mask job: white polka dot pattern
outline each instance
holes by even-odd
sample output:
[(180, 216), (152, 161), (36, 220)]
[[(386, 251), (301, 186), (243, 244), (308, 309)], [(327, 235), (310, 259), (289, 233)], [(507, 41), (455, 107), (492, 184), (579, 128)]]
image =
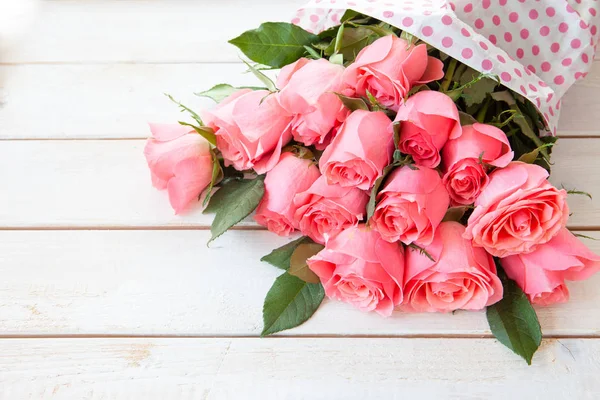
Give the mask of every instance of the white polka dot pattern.
[(550, 134), (556, 134), (562, 96), (575, 81), (586, 76), (592, 65), (600, 32), (600, 2), (596, 0), (479, 0), (312, 0), (303, 8), (299, 10), (293, 22), (312, 32), (318, 32), (338, 24), (346, 9), (352, 9), (379, 19), (410, 33), (475, 69), (498, 76), (504, 85), (528, 98), (542, 113), (548, 124)]

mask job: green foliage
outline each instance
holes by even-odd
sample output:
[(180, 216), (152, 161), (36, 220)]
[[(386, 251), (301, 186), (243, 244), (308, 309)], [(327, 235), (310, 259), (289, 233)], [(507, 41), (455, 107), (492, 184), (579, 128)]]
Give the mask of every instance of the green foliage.
[(524, 292), (518, 286), (515, 282), (507, 278), (500, 267), (498, 272), (504, 287), (504, 296), (502, 300), (495, 304), (487, 308), (487, 317), (490, 328), (495, 337), (503, 344), (524, 359), (530, 366), (534, 354), (540, 346), (542, 338), (542, 331), (535, 311)]
[(217, 84), (210, 89), (202, 92), (194, 93), (200, 97), (207, 97), (213, 100), (218, 103), (228, 97), (235, 92), (241, 89), (262, 90), (267, 90), (263, 87), (234, 87), (228, 84)]
[(249, 180), (239, 179), (232, 179), (223, 182), (222, 186), (212, 197), (208, 206), (203, 213), (216, 213), (215, 217), (211, 226), (211, 238), (208, 243), (213, 241), (242, 220), (255, 210), (264, 194), (264, 176), (258, 176), (257, 178)]
[(267, 22), (262, 24), (258, 29), (250, 30), (231, 40), (229, 42), (237, 47), (250, 59), (255, 62), (276, 68), (280, 68), (296, 61), (304, 55), (306, 51), (305, 47), (317, 42), (319, 37), (308, 32), (296, 25), (282, 22)]
[(307, 243), (313, 243), (311, 239), (307, 237), (302, 237), (272, 251), (271, 253), (261, 258), (261, 260), (270, 264), (278, 268), (286, 270), (290, 268), (290, 260), (292, 255), (297, 247), (302, 244)]
[(363, 110), (369, 111), (369, 107), (368, 106), (363, 99), (359, 98), (356, 98), (348, 97), (344, 95), (337, 93), (335, 93), (342, 102), (344, 106), (350, 110), (350, 111)]
[(273, 334), (280, 331), (293, 328), (303, 323), (311, 317), (320, 305), (325, 295), (323, 287), (320, 283), (308, 283), (286, 272), (278, 277), (269, 291), (265, 299), (263, 309), (263, 317), (264, 327), (261, 335), (264, 336)]
[(313, 256), (323, 250), (324, 246), (316, 243), (306, 243), (304, 244), (300, 244), (294, 251), (290, 259), (290, 268), (288, 269), (288, 273), (308, 283), (318, 283), (321, 281), (318, 277), (308, 266), (307, 259)]

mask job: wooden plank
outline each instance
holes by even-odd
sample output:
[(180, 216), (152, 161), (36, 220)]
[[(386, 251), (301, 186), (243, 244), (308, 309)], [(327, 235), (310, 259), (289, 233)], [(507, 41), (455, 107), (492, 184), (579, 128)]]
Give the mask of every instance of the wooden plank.
[(36, 22), (21, 44), (4, 57), (4, 63), (98, 63), (115, 62), (138, 63), (167, 62), (239, 62), (237, 49), (226, 42), (247, 30), (257, 28), (263, 21), (291, 21), (296, 9), (307, 2), (306, 0), (291, 0), (283, 2), (275, 0), (261, 0), (252, 2), (251, 8), (245, 0), (231, 0), (190, 2), (181, 0), (158, 1), (144, 0), (108, 1), (96, 0), (92, 1), (63, 0), (59, 1), (43, 1)]
[(238, 52), (227, 41), (245, 31), (258, 27), (263, 21), (291, 21), (296, 9), (306, 4), (308, 0), (290, 0), (286, 1), (268, 0), (253, 1), (251, 8), (245, 0), (223, 0), (211, 2), (202, 1), (194, 2), (180, 0), (158, 1), (147, 0), (93, 1), (62, 0), (58, 1), (44, 1), (36, 22), (27, 38), (4, 59), (8, 63), (52, 63), (161, 62), (238, 62)]
[[(144, 227), (207, 227), (212, 220), (212, 216), (202, 214), (198, 204), (194, 205), (184, 216), (175, 216), (168, 203), (166, 193), (155, 190), (150, 184), (149, 173), (143, 155), (144, 140), (33, 141), (0, 141), (0, 180), (3, 194), (0, 198), (0, 228), (114, 227), (121, 228)], [(596, 199), (600, 198), (600, 139), (562, 139), (555, 149), (552, 181), (557, 185), (589, 191)], [(600, 227), (600, 203), (583, 196), (570, 196), (569, 200), (573, 214), (570, 220), (570, 226), (589, 229)], [(246, 225), (256, 226), (251, 220)]]
[(600, 339), (545, 340), (531, 367), (494, 340), (421, 339), (145, 339), (82, 339), (0, 340), (0, 382), (2, 399), (128, 399), (132, 398), (157, 399), (238, 399), (243, 392), (243, 399), (358, 399), (386, 397), (392, 398), (495, 399), (517, 398), (562, 399), (592, 399), (600, 397), (600, 384), (597, 377), (600, 372)]
[[(0, 336), (61, 335), (145, 335), (258, 336), (262, 329), (262, 308), (264, 297), (281, 270), (259, 261), (260, 257), (288, 241), (264, 231), (235, 231), (227, 233), (208, 249), (205, 244), (210, 234), (205, 231), (164, 231), (0, 231)], [(362, 313), (343, 303), (326, 300), (314, 316), (305, 324), (282, 335), (388, 335), (395, 336), (440, 335), (481, 336), (490, 334), (484, 312), (459, 312), (455, 314), (409, 314), (398, 312), (386, 319), (372, 313)], [(539, 309), (538, 313), (545, 334), (552, 336), (600, 336), (599, 290), (600, 278), (599, 274), (587, 281), (571, 283), (572, 300), (564, 305)], [(595, 252), (600, 253), (600, 242), (585, 241)], [(599, 239), (600, 233), (591, 233)]]
[[(147, 122), (167, 122), (186, 118), (162, 93), (168, 93), (193, 108), (198, 109), (214, 106), (213, 101), (193, 96), (194, 92), (205, 90), (216, 84), (226, 82), (237, 86), (261, 84), (250, 74), (245, 74), (245, 66), (238, 64), (182, 64), (132, 65), (110, 64), (106, 65), (34, 65), (0, 66), (0, 139), (113, 138), (144, 138), (148, 135)], [(600, 86), (600, 64), (596, 63), (590, 76), (576, 85), (565, 98), (559, 132), (559, 136), (600, 136), (600, 126), (597, 122), (600, 111), (600, 105), (595, 98)]]

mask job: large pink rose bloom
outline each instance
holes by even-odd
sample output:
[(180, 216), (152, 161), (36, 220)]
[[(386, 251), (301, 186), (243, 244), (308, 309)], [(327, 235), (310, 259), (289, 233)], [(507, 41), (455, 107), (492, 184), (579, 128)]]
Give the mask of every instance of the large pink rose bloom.
[(461, 128), (458, 110), (453, 100), (443, 93), (435, 91), (422, 91), (408, 98), (405, 104), (400, 107), (394, 122), (400, 124), (400, 134), (399, 149), (402, 153), (411, 155), (416, 165), (432, 168), (437, 167), (441, 161), (440, 151), (449, 139), (458, 138), (461, 134)]
[(398, 244), (394, 244), (384, 241), (376, 231), (370, 229), (364, 225), (358, 225), (342, 232), (336, 237), (328, 242), (324, 250), (307, 260), (308, 267), (318, 275), (328, 297), (332, 299), (348, 303), (362, 311), (374, 311), (384, 316), (390, 316), (395, 306), (400, 304), (403, 300), (402, 287), (404, 264), (402, 249)]
[(442, 155), (443, 168), (445, 172), (444, 182), (454, 205), (466, 205), (473, 204), (475, 200), (488, 184), (487, 165), (503, 168), (512, 161), (514, 155), (506, 134), (498, 128), (490, 125), (475, 123), (475, 124), (462, 127), (462, 134), (457, 138), (448, 140), (443, 148)]
[(386, 240), (390, 242), (400, 241), (406, 244), (416, 243), (422, 246), (430, 244), (433, 239), (437, 227), (441, 222), (447, 211), (450, 202), (448, 194), (437, 171), (432, 169), (421, 167), (416, 171), (406, 166), (395, 170), (386, 180), (385, 187), (378, 193), (378, 203), (370, 223), (382, 236)]
[(265, 193), (257, 208), (254, 219), (261, 225), (266, 226), (268, 230), (282, 236), (287, 236), (298, 227), (293, 217), (297, 208), (293, 202), (294, 197), (299, 193), (308, 189), (320, 176), (318, 169), (310, 160), (299, 158), (291, 153), (287, 152), (282, 154), (280, 160), (276, 166), (267, 173), (265, 180)]
[(473, 248), (470, 241), (463, 238), (464, 226), (456, 222), (443, 222), (438, 228), (433, 242), (425, 248), (435, 261), (430, 260), (426, 255), (421, 254), (418, 250), (410, 249), (405, 249), (405, 283), (404, 287), (405, 301), (402, 307), (405, 311), (420, 312), (449, 312), (460, 309), (467, 310), (480, 310), (501, 300), (503, 295), (503, 288), (497, 273), (493, 258), (481, 248)]
[(388, 165), (391, 160), (394, 145), (391, 121), (384, 112), (371, 112), (363, 110), (355, 110), (344, 122), (335, 138), (323, 153), (319, 163), (321, 173), (325, 175), (329, 184), (338, 184), (343, 187), (354, 187), (364, 190), (370, 189), (378, 178), (382, 175), (384, 167)]
[(295, 218), (298, 223), (300, 231), (318, 243), (324, 244), (343, 230), (356, 225), (363, 217), (369, 197), (367, 193), (358, 189), (349, 187), (345, 188), (338, 185), (329, 185), (325, 177), (321, 175), (308, 190), (297, 195), (293, 201), (297, 209)]
[(557, 189), (548, 182), (548, 172), (540, 166), (518, 162), (512, 162), (505, 168), (496, 170), (490, 174), (490, 181), (487, 187), (476, 200), (475, 209), (468, 221), (465, 238), (472, 239), (475, 246), (484, 247), (488, 252), (497, 257), (505, 257), (511, 255), (532, 252), (538, 245), (549, 242), (566, 224), (569, 214), (566, 191)]
[(158, 190), (167, 189), (170, 203), (177, 214), (181, 213), (190, 203), (197, 199), (204, 189), (208, 186), (212, 179), (213, 163), (209, 143), (201, 136), (187, 127), (177, 124), (150, 124), (152, 138), (148, 139), (144, 151), (147, 162), (151, 172), (152, 183)]
[(565, 280), (577, 281), (586, 280), (600, 270), (600, 257), (588, 249), (581, 241), (564, 227), (552, 240), (545, 244), (537, 246), (536, 250), (530, 253), (514, 255), (501, 259), (501, 263), (508, 276), (520, 286), (534, 304), (546, 305), (568, 301), (569, 294), (565, 284)]
[(263, 174), (271, 169), (279, 160), (282, 146), (291, 140), (291, 127), (292, 116), (281, 107), (275, 95), (265, 90), (257, 90), (243, 89), (235, 92), (211, 110), (201, 112), (201, 116), (205, 124), (214, 130), (217, 138), (217, 147), (222, 153), (226, 166), (233, 165), (235, 169), (242, 171), (253, 169), (259, 174)]
[(295, 140), (308, 146), (313, 145), (323, 149), (328, 142), (335, 127), (339, 125), (347, 115), (347, 110), (335, 93), (342, 91), (342, 75), (344, 70), (343, 66), (331, 63), (325, 59), (309, 60), (303, 58), (283, 68), (277, 83), (281, 91), (278, 96), (281, 106), (290, 114), (294, 116), (292, 124), (292, 133)]
[(360, 51), (355, 60), (344, 72), (344, 80), (347, 85), (354, 89), (359, 96), (366, 96), (368, 91), (384, 106), (396, 111), (413, 86), (441, 79), (444, 75), (442, 62), (438, 59), (428, 56), (426, 44), (422, 44), (415, 46), (410, 44), (405, 40), (392, 35), (388, 35), (377, 40)]

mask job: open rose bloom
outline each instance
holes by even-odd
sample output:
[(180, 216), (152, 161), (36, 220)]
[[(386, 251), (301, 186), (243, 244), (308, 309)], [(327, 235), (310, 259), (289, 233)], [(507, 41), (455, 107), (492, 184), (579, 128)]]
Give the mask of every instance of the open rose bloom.
[[(205, 191), (209, 197), (207, 211), (217, 214), (211, 230), (213, 241), (238, 222), (255, 223), (274, 234), (291, 237), (291, 241), (262, 259), (285, 271), (265, 300), (265, 335), (300, 325), (314, 312), (324, 297), (387, 317), (397, 312), (441, 312), (488, 310), (492, 333), (497, 334), (494, 314), (523, 330), (536, 330), (533, 305), (549, 305), (569, 300), (569, 282), (586, 280), (600, 269), (600, 258), (567, 228), (570, 211), (567, 202), (568, 192), (549, 181), (561, 97), (572, 84), (586, 74), (594, 57), (600, 4), (586, 0), (493, 1), (397, 0), (346, 1), (312, 0), (292, 23), (270, 23), (231, 40), (253, 63), (249, 68), (260, 80), (259, 87), (237, 88), (222, 84), (200, 94), (218, 101), (213, 108), (192, 113), (194, 125), (154, 125), (145, 153), (155, 187), (168, 190), (171, 203), (178, 214)], [(282, 302), (290, 302), (285, 319), (268, 321)], [(265, 39), (259, 48), (254, 47), (256, 34)]]

